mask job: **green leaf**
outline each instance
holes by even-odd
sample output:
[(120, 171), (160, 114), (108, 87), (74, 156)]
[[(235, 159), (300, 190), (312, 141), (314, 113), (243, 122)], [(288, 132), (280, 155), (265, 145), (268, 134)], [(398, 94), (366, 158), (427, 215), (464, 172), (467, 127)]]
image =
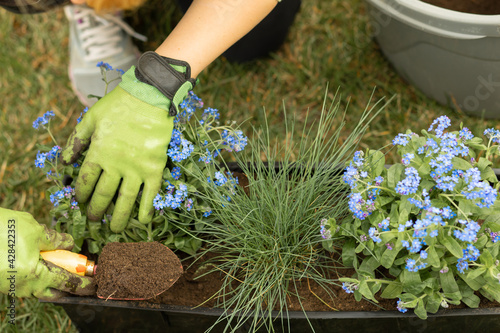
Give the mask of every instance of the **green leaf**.
[[(403, 225), (407, 222), (409, 218), (409, 214), (410, 210), (408, 210), (405, 208), (400, 208), (400, 211), (398, 219), (398, 223)], [(404, 201), (408, 202), (406, 199), (402, 199), (402, 204)]]
[(489, 182), (494, 184), (494, 183), (498, 182), (497, 176), (491, 167), (487, 167), (487, 168), (481, 171), (481, 179)]
[(192, 238), (187, 240), (183, 248), (182, 247), (182, 251), (192, 255), (196, 254), (196, 253), (201, 246), (202, 242), (201, 241), (197, 239)]
[(464, 170), (464, 171), (469, 169), (472, 168), (472, 167), (471, 163), (467, 161), (462, 158), (457, 157), (453, 157), (452, 160), (453, 169), (455, 169)]
[(122, 235), (118, 234), (113, 234), (108, 237), (108, 242), (119, 242), (119, 241), (122, 237)]
[(435, 182), (425, 178), (424, 177), (421, 181), (419, 186), (423, 189), (429, 190), (435, 186)]
[(419, 174), (420, 175), (425, 176), (429, 174), (431, 170), (431, 169), (428, 163), (422, 163), (420, 159), (418, 159), (417, 159), (417, 155), (414, 160), (415, 162), (418, 160), (419, 162), (417, 169), (417, 171)]
[(193, 193), (197, 192), (197, 188), (194, 186), (188, 183), (184, 185), (187, 185), (187, 190), (189, 193)]
[(449, 272), (444, 273), (440, 273), (439, 276), (441, 282), (441, 286), (447, 298), (449, 298), (453, 300), (460, 300), (462, 297), (461, 292), (460, 294), (459, 288), (455, 280), (452, 270), (447, 271)]
[(478, 238), (478, 239), (474, 244), (475, 247), (481, 251), (484, 247), (488, 241), (489, 239), (489, 237), (483, 234), (483, 235)]
[(462, 295), (462, 297), (465, 297), (474, 294), (474, 291), (462, 280), (457, 280), (457, 284)]
[(451, 236), (440, 233), (438, 236), (439, 240), (448, 250), (452, 254), (457, 258), (462, 258), (463, 256), (463, 250), (459, 243)]
[(354, 239), (349, 239), (349, 240), (345, 242), (343, 247), (342, 250), (342, 261), (345, 267), (354, 267), (354, 261), (356, 256), (355, 249), (356, 244)]
[(389, 284), (388, 284), (386, 288), (383, 291), (380, 296), (383, 298), (389, 299), (393, 299), (399, 297), (403, 290), (403, 287), (401, 283), (397, 282), (393, 282)]
[(92, 241), (88, 242), (88, 248), (89, 252), (94, 254), (99, 252), (99, 245), (97, 241)]
[(398, 233), (398, 231), (396, 230), (392, 230), (387, 232), (382, 232), (380, 236), (382, 241), (384, 244), (388, 243), (397, 237)]
[[(469, 149), (469, 156), (472, 158), (476, 159), (477, 155), (473, 149)], [(472, 148), (471, 146), (470, 148)]]
[(476, 291), (481, 289), (487, 282), (482, 276), (477, 277), (474, 279), (469, 279), (467, 275), (464, 274), (460, 275), (460, 276), (465, 283), (473, 290)]
[(61, 174), (70, 176), (74, 176), (73, 175), (74, 168), (71, 166), (67, 166), (65, 167), (64, 167), (61, 173)]
[(374, 277), (375, 275), (374, 271), (380, 266), (379, 262), (376, 258), (372, 257), (366, 257), (362, 262), (357, 270), (358, 272), (362, 272), (371, 276)]
[[(376, 205), (379, 207), (383, 207), (388, 204), (395, 200), (395, 197), (393, 196), (378, 196), (376, 200)], [(375, 214), (375, 213), (371, 215), (369, 216), (371, 216)]]
[(368, 244), (367, 245), (367, 247), (369, 251), (363, 251), (368, 253), (363, 253), (366, 255), (371, 255), (370, 251), (373, 251), (374, 247), (374, 241), (371, 239), (364, 243)]
[(473, 144), (479, 145), (477, 144), (482, 144), (483, 142), (483, 138), (479, 137), (474, 137), (471, 139), (466, 141), (467, 146), (468, 145)]
[(130, 218), (128, 223), (127, 225), (127, 229), (139, 229), (147, 232), (148, 230), (147, 226), (141, 223), (136, 219), (132, 218)]
[(185, 244), (185, 238), (179, 237), (175, 237), (174, 242), (174, 244), (175, 248), (179, 249), (183, 249)]
[(373, 255), (377, 260), (380, 264), (380, 260), (384, 251), (387, 249), (386, 246), (382, 245), (376, 247), (373, 252)]
[(329, 252), (334, 252), (333, 244), (333, 240), (329, 239), (331, 240), (324, 240), (320, 243), (322, 243), (322, 247)]
[(395, 266), (390, 267), (389, 270), (389, 274), (395, 277), (398, 277), (402, 271), (402, 269), (400, 269), (400, 268), (396, 266), (396, 263)]
[(101, 236), (99, 232), (101, 228), (101, 222), (98, 222), (88, 221), (88, 228), (91, 239), (92, 238), (95, 240), (97, 240), (101, 238)]
[(76, 239), (74, 239), (75, 247), (74, 245), (73, 251), (75, 252), (79, 252), (81, 251), (84, 240), (83, 236), (82, 238)]
[(373, 294), (376, 294), (382, 287), (382, 283), (378, 282), (377, 280), (375, 283), (372, 283), (370, 288)]
[(368, 165), (370, 165), (372, 169), (371, 172), (372, 176), (376, 177), (377, 176), (381, 175), (382, 173), (385, 169), (385, 156), (381, 151), (377, 150), (369, 150), (367, 159)]
[(471, 270), (470, 270), (468, 274), (467, 275), (467, 279), (469, 279), (473, 280), (487, 271), (487, 268), (484, 266), (482, 266), (475, 269)]
[(425, 287), (425, 285), (421, 280), (419, 272), (409, 272), (409, 271), (405, 269), (400, 275), (400, 280), (403, 286), (403, 290), (406, 292), (417, 295), (423, 291)]
[(440, 258), (438, 255), (434, 246), (429, 246), (427, 249), (428, 256), (426, 260), (428, 264), (434, 267), (440, 267)]
[(165, 246), (170, 247), (173, 245), (174, 241), (174, 236), (172, 232), (170, 231), (167, 232), (167, 237), (162, 241)]
[(497, 283), (496, 281), (493, 285), (490, 281), (486, 285), (485, 284), (481, 290), (487, 292), (487, 294), (497, 302), (500, 302), (500, 289), (499, 284), (497, 279)]
[(381, 265), (386, 268), (390, 268), (392, 266), (395, 259), (397, 255), (403, 247), (401, 243), (398, 238), (395, 246), (394, 246), (392, 250), (391, 250), (387, 248), (382, 255), (381, 259), (380, 260)]
[[(489, 267), (488, 271), (489, 275), (488, 277), (491, 282), (491, 280), (495, 281), (496, 284), (499, 279), (500, 273), (496, 265)], [(499, 283), (499, 287), (500, 289), (500, 285)]]
[(405, 293), (400, 295), (400, 298), (402, 302), (407, 303), (414, 302), (409, 306), (412, 308), (416, 306), (418, 301), (418, 298), (414, 295), (410, 293)]
[(428, 294), (426, 298), (426, 311), (430, 313), (435, 313), (439, 310), (441, 303), (441, 297), (437, 294), (433, 292), (429, 294)]
[(498, 258), (499, 256), (500, 242), (492, 243), (491, 242), (487, 244), (486, 247), (494, 258)]
[[(476, 164), (476, 166), (481, 172), (485, 170), (492, 165), (492, 162), (487, 159), (483, 157), (480, 157)], [(495, 178), (496, 180), (496, 177)]]
[(488, 268), (493, 266), (494, 264), (494, 259), (488, 249), (483, 249), (483, 251), (481, 255), (479, 256), (480, 262), (484, 264)]
[(165, 168), (163, 171), (163, 177), (162, 175), (163, 179), (173, 180), (172, 179), (174, 178), (171, 175), (170, 170), (169, 168)]
[(401, 164), (394, 164), (388, 169), (387, 174), (387, 184), (389, 188), (395, 188), (397, 184), (401, 179), (402, 174), (404, 174), (405, 167)]
[(428, 273), (426, 272), (422, 275), (424, 275), (424, 279), (423, 282), (427, 288), (431, 288), (432, 290), (436, 290), (440, 289), (439, 281), (437, 277), (429, 277)]
[(86, 217), (82, 215), (80, 210), (76, 210), (73, 215), (73, 226), (72, 235), (74, 239), (78, 239), (83, 237), (86, 229)]
[(406, 309), (407, 308), (415, 308), (418, 304), (419, 298), (418, 298), (414, 295), (410, 293), (403, 293), (405, 294), (401, 294), (400, 298), (403, 303), (404, 301)]
[(377, 303), (379, 302), (375, 299), (373, 294), (366, 281), (367, 280), (362, 280), (359, 285), (358, 291), (366, 298), (374, 301)]
[(421, 319), (426, 320), (427, 318), (427, 312), (425, 308), (424, 302), (421, 298), (418, 302), (418, 304), (414, 311), (415, 314)]
[(469, 143), (466, 144), (470, 147), (468, 148), (471, 148), (479, 151), (483, 151), (487, 149), (487, 146), (483, 144)]
[(360, 241), (358, 246), (356, 247), (355, 252), (356, 253), (361, 253), (366, 247), (364, 243), (365, 242), (362, 242)]
[(158, 235), (158, 238), (162, 237), (170, 228), (170, 226), (169, 222), (165, 219), (163, 226), (161, 229), (161, 231)]
[(399, 206), (400, 200), (397, 200), (391, 204), (390, 212), (389, 217), (391, 221), (398, 221), (399, 219)]
[(355, 290), (353, 294), (354, 294), (355, 300), (359, 302), (360, 300), (361, 302), (363, 295), (358, 291), (360, 290)]
[(480, 298), (474, 294), (471, 295), (467, 296), (462, 298), (462, 302), (466, 304), (468, 307), (473, 308), (479, 308)]
[(496, 213), (498, 214), (493, 214), (489, 215), (485, 218), (484, 223), (500, 224), (500, 213)]
[(196, 231), (200, 231), (204, 230), (206, 225), (205, 222), (201, 221), (197, 221), (193, 224), (195, 225), (195, 229)]
[(179, 216), (172, 211), (171, 210), (167, 210), (166, 213), (167, 217), (171, 220), (177, 221), (179, 220)]
[(465, 198), (460, 198), (457, 200), (459, 204), (459, 208), (460, 212), (461, 212), (467, 216), (470, 214), (477, 214), (482, 215), (485, 211), (485, 209), (479, 207), (475, 204), (469, 200)]
[(161, 223), (165, 221), (165, 219), (164, 215), (159, 215), (155, 217), (152, 220), (153, 223)]
[(353, 283), (358, 284), (360, 283), (358, 279), (351, 278), (345, 277), (340, 277), (339, 280), (341, 282), (349, 282)]

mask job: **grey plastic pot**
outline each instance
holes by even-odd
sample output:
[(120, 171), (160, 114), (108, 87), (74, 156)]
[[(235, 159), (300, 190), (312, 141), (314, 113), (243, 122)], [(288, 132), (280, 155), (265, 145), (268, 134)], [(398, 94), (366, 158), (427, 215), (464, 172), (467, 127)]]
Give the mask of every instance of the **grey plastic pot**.
[(400, 75), (428, 96), (443, 104), (459, 108), (469, 115), (480, 116), (487, 118), (500, 118), (500, 15), (481, 15), (458, 12), (442, 8), (417, 0), (366, 0), (371, 20), (371, 32), (379, 44), (382, 51)]

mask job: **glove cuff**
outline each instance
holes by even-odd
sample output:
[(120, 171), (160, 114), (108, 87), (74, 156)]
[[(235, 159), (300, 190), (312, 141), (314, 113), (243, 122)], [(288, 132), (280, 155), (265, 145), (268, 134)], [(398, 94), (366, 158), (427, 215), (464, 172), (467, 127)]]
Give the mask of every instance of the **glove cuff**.
[(133, 96), (146, 103), (168, 111), (170, 116), (175, 116), (178, 112), (179, 105), (193, 88), (195, 84), (195, 80), (190, 77), (190, 67), (187, 62), (166, 58), (161, 56), (154, 52), (148, 51), (141, 56), (138, 61), (137, 67), (132, 66), (122, 77), (122, 81), (119, 86)]
[(141, 56), (135, 69), (135, 75), (138, 80), (142, 82), (150, 85), (156, 88), (172, 102), (169, 109), (169, 116), (175, 116), (178, 111), (178, 106), (187, 95), (190, 90), (195, 86), (195, 80), (191, 78), (191, 72), (190, 65), (186, 62), (161, 56), (155, 52), (148, 51)]

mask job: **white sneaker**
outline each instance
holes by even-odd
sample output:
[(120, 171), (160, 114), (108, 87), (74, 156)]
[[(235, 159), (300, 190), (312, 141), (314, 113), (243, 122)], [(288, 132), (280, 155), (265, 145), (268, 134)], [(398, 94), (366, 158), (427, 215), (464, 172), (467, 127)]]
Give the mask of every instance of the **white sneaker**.
[[(70, 52), (69, 76), (73, 89), (82, 103), (90, 108), (98, 99), (93, 97), (89, 98), (88, 95), (104, 96), (105, 90), (105, 84), (102, 79), (101, 70), (96, 64), (101, 61), (109, 64), (115, 69), (126, 71), (135, 64), (140, 54), (132, 42), (130, 35), (144, 41), (147, 38), (137, 33), (121, 19), (121, 15), (97, 15), (93, 9), (85, 6), (67, 5), (64, 9), (70, 24), (69, 46)], [(108, 82), (119, 76), (119, 72), (113, 70), (106, 73)], [(109, 84), (107, 92), (115, 88), (121, 80), (118, 79)]]

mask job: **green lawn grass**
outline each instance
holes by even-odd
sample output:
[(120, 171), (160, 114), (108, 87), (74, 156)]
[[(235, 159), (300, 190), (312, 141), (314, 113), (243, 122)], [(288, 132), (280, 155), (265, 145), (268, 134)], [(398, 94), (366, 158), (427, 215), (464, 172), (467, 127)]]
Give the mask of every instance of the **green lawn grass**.
[[(368, 25), (368, 16), (362, 0), (318, 0), (304, 2), (285, 45), (270, 57), (244, 64), (229, 63), (223, 58), (217, 60), (200, 75), (200, 82), (195, 91), (205, 101), (205, 105), (220, 109), (224, 119), (243, 122), (243, 130), (263, 120), (263, 112), (267, 113), (273, 134), (279, 143), (284, 140), (283, 116), (282, 109), (295, 114), (298, 122), (302, 122), (307, 111), (315, 118), (319, 115), (325, 96), (330, 100), (339, 91), (344, 107), (348, 104), (347, 129), (352, 128), (373, 94), (374, 100), (396, 96), (371, 126), (360, 146), (378, 148), (389, 144), (393, 137), (407, 128), (417, 131), (428, 126), (435, 117), (445, 114), (450, 117), (456, 129), (461, 121), (477, 135), (486, 127), (499, 127), (497, 121), (484, 121), (439, 105), (405, 82), (395, 73), (371, 38)], [(62, 10), (30, 16), (14, 15), (2, 9), (0, 13), (0, 55), (3, 67), (0, 73), (0, 95), (2, 100), (0, 118), (0, 207), (30, 212), (42, 223), (49, 223), (48, 211), (50, 203), (44, 196), (49, 183), (34, 166), (36, 143), (50, 143), (47, 133), (39, 133), (31, 127), (33, 120), (48, 110), (55, 110), (54, 133), (59, 142), (64, 143), (83, 108), (72, 92), (67, 75), (68, 53), (68, 27)], [(181, 14), (172, 6), (173, 1), (152, 0), (142, 9), (128, 19), (137, 29), (150, 37), (150, 41), (141, 45), (142, 51), (154, 49), (168, 33)], [(18, 316), (17, 329), (22, 332), (66, 332), (74, 330), (63, 311), (51, 305), (39, 304), (35, 299), (18, 300)], [(2, 333), (7, 330), (5, 313), (6, 297), (0, 295)], [(389, 152), (388, 163), (394, 162), (393, 152)], [(162, 22), (149, 28), (149, 22)]]

